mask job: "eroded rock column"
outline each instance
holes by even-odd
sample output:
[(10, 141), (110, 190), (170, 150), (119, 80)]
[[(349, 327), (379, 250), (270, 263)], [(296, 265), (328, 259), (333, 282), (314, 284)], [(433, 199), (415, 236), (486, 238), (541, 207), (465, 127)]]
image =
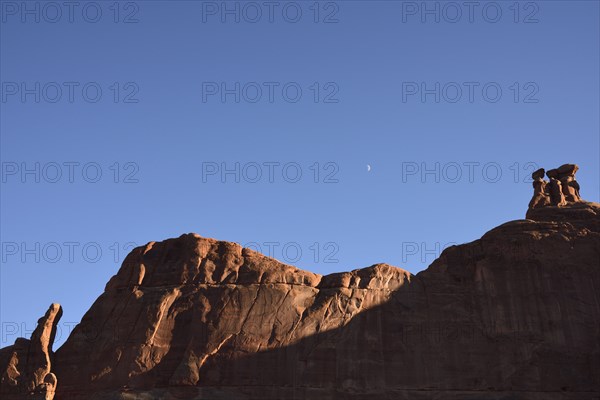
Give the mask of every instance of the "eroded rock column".
[(51, 372), (53, 355), (52, 348), (56, 333), (57, 325), (62, 315), (62, 307), (58, 304), (52, 304), (43, 317), (39, 319), (36, 329), (32, 333), (31, 339), (18, 338), (13, 346), (2, 349), (0, 356), (0, 395), (4, 400), (20, 399), (53, 400), (57, 384), (57, 377)]

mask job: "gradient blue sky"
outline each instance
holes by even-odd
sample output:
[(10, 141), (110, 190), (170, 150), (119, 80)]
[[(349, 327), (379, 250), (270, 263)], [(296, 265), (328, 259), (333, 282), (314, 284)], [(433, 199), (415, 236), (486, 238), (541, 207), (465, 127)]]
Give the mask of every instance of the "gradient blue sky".
[[(599, 202), (599, 16), (598, 1), (522, 1), (479, 2), (470, 21), (467, 8), (458, 22), (447, 2), (427, 1), (428, 8), (440, 7), (440, 22), (427, 13), (421, 21), (421, 2), (381, 1), (318, 2), (319, 14), (315, 23), (314, 1), (278, 2), (271, 23), (263, 5), (263, 18), (253, 24), (254, 10), (247, 7), (237, 23), (234, 16), (208, 13), (224, 2), (176, 1), (119, 2), (117, 16), (113, 0), (93, 2), (82, 17), (83, 2), (75, 9), (71, 23), (65, 7), (57, 23), (55, 10), (30, 0), (26, 5), (40, 8), (39, 20), (13, 7), (22, 3), (1, 1), (1, 155), (2, 160), (0, 310), (3, 346), (11, 344), (18, 335), (27, 336), (51, 302), (60, 302), (65, 309), (57, 345), (99, 295), (130, 247), (190, 232), (243, 244), (258, 243), (265, 254), (274, 241), (272, 257), (323, 274), (386, 262), (416, 273), (432, 262), (438, 246), (475, 240), (488, 230), (508, 220), (523, 218), (533, 189), (527, 179), (535, 166), (551, 168), (573, 161), (582, 167), (577, 176), (584, 199)], [(207, 95), (212, 83), (278, 83), (272, 103), (266, 93), (255, 103), (248, 101), (255, 93), (251, 84), (238, 104), (232, 96)], [(272, 183), (264, 165), (262, 179), (253, 184), (254, 165), (271, 162), (301, 167), (302, 179), (292, 184), (293, 168), (285, 178), (278, 166)], [(202, 176), (207, 165), (246, 166), (247, 178)], [(437, 103), (434, 94), (403, 96), (413, 83), (447, 87)], [(472, 103), (466, 95), (453, 104), (456, 86), (467, 82), (477, 85)], [(283, 97), (281, 87), (291, 82), (302, 89), (302, 98), (295, 104)], [(503, 96), (495, 103), (483, 97), (481, 87), (501, 87)], [(441, 176), (402, 173), (413, 167), (434, 169), (438, 164)], [(39, 162), (40, 182), (32, 175), (20, 176), (22, 167), (33, 168)], [(68, 162), (78, 162), (72, 182), (68, 181)], [(64, 82), (77, 85), (71, 102)], [(53, 184), (56, 163), (61, 165), (62, 178)], [(53, 103), (56, 84), (63, 87), (62, 97)], [(95, 86), (102, 88), (102, 97), (93, 104)], [(101, 167), (102, 177), (92, 184), (95, 172), (93, 166)], [(35, 102), (35, 82), (40, 82), (40, 102)], [(290, 22), (299, 7), (303, 15), (297, 23)], [(34, 93), (21, 98), (22, 83)], [(81, 88), (92, 81), (91, 89), (85, 98)], [(103, 10), (98, 22), (92, 23), (96, 9)], [(497, 8), (503, 13), (497, 22), (493, 22)], [(466, 162), (474, 166), (472, 180)], [(83, 177), (82, 165), (92, 166)], [(315, 162), (320, 172), (315, 184)], [(320, 90), (315, 102), (315, 81)], [(455, 179), (457, 165), (463, 175)]]

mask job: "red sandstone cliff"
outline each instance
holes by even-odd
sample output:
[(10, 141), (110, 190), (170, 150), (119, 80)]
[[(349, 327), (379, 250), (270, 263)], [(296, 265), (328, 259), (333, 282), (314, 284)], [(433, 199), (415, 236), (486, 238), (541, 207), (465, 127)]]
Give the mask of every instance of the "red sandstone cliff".
[[(319, 399), (559, 400), (595, 400), (600, 399), (600, 204), (581, 202), (563, 207), (549, 206), (528, 211), (528, 219), (509, 222), (492, 230), (474, 242), (449, 248), (426, 270), (415, 275), (383, 263), (347, 273), (322, 276), (291, 267), (234, 244), (189, 234), (134, 249), (54, 358), (51, 369), (58, 379), (55, 400), (101, 399)], [(0, 351), (1, 372), (6, 375), (6, 355), (19, 356), (13, 347)], [(4, 378), (0, 387), (3, 394), (20, 386)]]

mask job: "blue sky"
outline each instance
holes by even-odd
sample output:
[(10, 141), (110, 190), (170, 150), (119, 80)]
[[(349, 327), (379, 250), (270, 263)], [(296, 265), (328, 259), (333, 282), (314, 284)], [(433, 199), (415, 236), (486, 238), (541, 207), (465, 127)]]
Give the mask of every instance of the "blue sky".
[(508, 220), (523, 218), (532, 193), (529, 175), (537, 167), (553, 168), (567, 162), (578, 163), (582, 197), (599, 202), (599, 5), (598, 1), (477, 2), (470, 11), (462, 2), (343, 1), (226, 2), (177, 1), (81, 2), (71, 9), (60, 2), (1, 2), (1, 158), (2, 162), (0, 306), (3, 346), (13, 343), (16, 336), (27, 336), (51, 302), (59, 302), (65, 308), (58, 345), (99, 295), (131, 247), (192, 232), (249, 246), (290, 264), (322, 274), (387, 262), (415, 273), (427, 267), (444, 246), (475, 240), (488, 230)]

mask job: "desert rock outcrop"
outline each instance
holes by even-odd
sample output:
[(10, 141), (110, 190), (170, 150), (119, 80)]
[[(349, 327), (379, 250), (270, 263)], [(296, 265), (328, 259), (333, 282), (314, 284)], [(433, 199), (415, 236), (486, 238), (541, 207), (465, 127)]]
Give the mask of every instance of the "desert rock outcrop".
[(539, 169), (532, 173), (534, 194), (529, 204), (529, 209), (540, 208), (550, 206), (562, 207), (566, 205), (581, 202), (582, 200), (579, 193), (580, 187), (575, 178), (575, 174), (579, 168), (576, 164), (564, 164), (558, 168), (547, 171), (546, 174), (551, 182), (544, 181), (544, 169)]
[(535, 197), (525, 219), (504, 223), (473, 242), (447, 248), (426, 270), (416, 274), (385, 264), (322, 276), (287, 265), (236, 244), (189, 234), (135, 248), (126, 258), (121, 267), (54, 357), (49, 350), (51, 328), (59, 315), (55, 306), (41, 321), (31, 341), (22, 339), (0, 352), (0, 366), (4, 372), (1, 389), (30, 388), (43, 382), (56, 386), (56, 400), (166, 399), (272, 400), (580, 400), (600, 398), (600, 204), (582, 201), (573, 177), (578, 167), (571, 165), (547, 172), (566, 203), (558, 207), (562, 197), (547, 191), (543, 170), (534, 172)]
[(600, 387), (600, 298), (600, 204), (580, 202), (569, 206), (539, 208), (530, 219), (513, 221), (497, 227), (474, 242), (448, 248), (427, 270), (415, 275), (386, 264), (325, 276), (300, 270), (236, 245), (190, 234), (135, 249), (57, 354), (58, 399), (125, 399), (132, 398), (197, 399), (421, 399), (479, 400), (484, 399), (579, 400), (597, 394)]
[(53, 371), (52, 361), (53, 357), (52, 346), (56, 333), (56, 327), (62, 315), (62, 308), (57, 304), (52, 304), (44, 316), (39, 321), (29, 340), (21, 338), (17, 339), (14, 345), (0, 350), (0, 371), (2, 375), (0, 383), (0, 393), (3, 399), (28, 399), (53, 400), (57, 383), (57, 378)]

